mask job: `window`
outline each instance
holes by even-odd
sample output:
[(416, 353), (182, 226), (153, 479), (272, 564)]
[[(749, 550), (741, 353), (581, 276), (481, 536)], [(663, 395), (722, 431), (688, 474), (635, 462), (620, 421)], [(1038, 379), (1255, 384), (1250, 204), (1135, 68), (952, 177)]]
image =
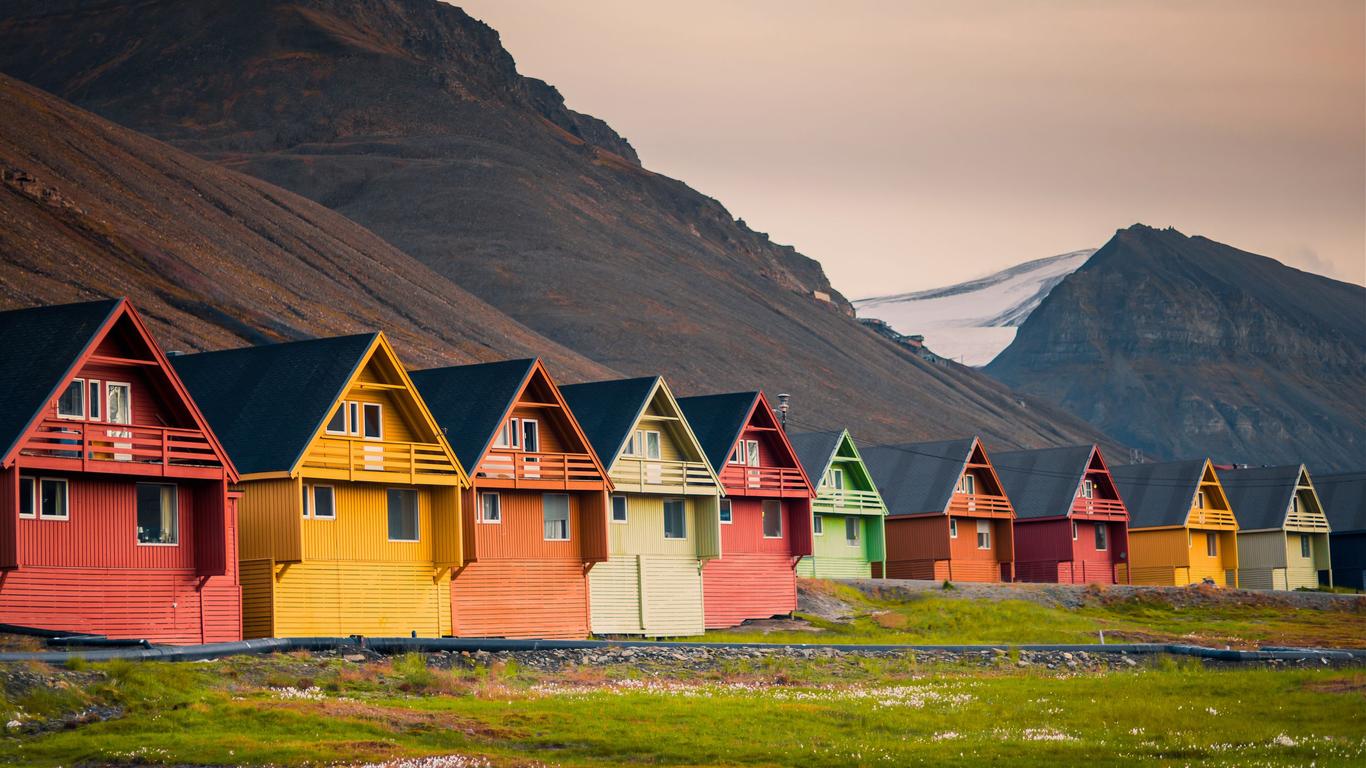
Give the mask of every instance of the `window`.
[(1299, 537), (1301, 558), (1310, 558), (1312, 553), (1310, 535), (1301, 534)]
[(1106, 551), (1108, 547), (1107, 534), (1107, 528), (1105, 524), (1095, 524), (1095, 547), (1097, 551)]
[(644, 443), (645, 447), (646, 458), (657, 460), (661, 458), (661, 450), (660, 433), (657, 431), (645, 431), (644, 434), (645, 439)]
[(730, 499), (719, 499), (719, 519), (722, 524), (730, 524), (732, 521), (732, 503)]
[(37, 505), (35, 500), (36, 488), (36, 482), (34, 478), (30, 477), (21, 477), (19, 488), (19, 516), (25, 518), (32, 518), (36, 516)]
[(305, 484), (301, 486), (302, 490), (302, 495), (301, 499), (302, 507), (302, 516), (306, 518), (310, 517), (310, 499), (309, 486)]
[(1218, 535), (1214, 533), (1206, 533), (1206, 542), (1207, 556), (1214, 557), (1218, 555)]
[(628, 523), (627, 501), (626, 497), (622, 496), (612, 496), (612, 521), (616, 523)]
[(520, 425), (518, 419), (514, 418), (504, 423), (495, 439), (494, 447), (505, 448), (517, 448), (520, 444)]
[(665, 499), (664, 504), (664, 538), (669, 539), (687, 539), (685, 503), (680, 499)]
[(39, 481), (39, 516), (43, 518), (64, 520), (69, 518), (68, 485), (66, 479), (56, 479), (44, 478)]
[(1291, 514), (1299, 514), (1299, 505), (1298, 496), (1292, 496), (1291, 505)]
[(782, 538), (782, 509), (781, 502), (777, 500), (763, 500), (762, 505), (762, 526), (764, 538)]
[(742, 440), (736, 446), (728, 460), (728, 463), (741, 465), (745, 463), (745, 444)]
[(543, 500), (544, 538), (548, 540), (569, 540), (570, 536), (569, 527), (569, 496), (565, 494), (544, 494)]
[(746, 440), (746, 464), (751, 467), (756, 467), (760, 466), (760, 459), (759, 444), (757, 440)]
[(949, 523), (949, 528), (950, 538), (956, 539), (958, 536), (957, 522), (955, 518), (950, 518)]
[(342, 435), (347, 434), (346, 421), (347, 405), (343, 402), (337, 408), (325, 426), (325, 430), (327, 434)]
[(823, 518), (819, 515), (813, 515), (813, 530), (815, 536), (823, 536)]
[(828, 473), (828, 483), (830, 488), (841, 492), (844, 488), (844, 474), (842, 469), (838, 468), (831, 468)]
[(499, 494), (486, 492), (480, 495), (479, 517), (479, 521), (483, 523), (496, 524), (501, 522), (501, 500)]
[(991, 549), (991, 523), (987, 520), (978, 520), (976, 524), (977, 538), (977, 549), (987, 550)]
[(90, 420), (97, 421), (101, 419), (101, 413), (102, 393), (101, 382), (96, 380), (91, 380), (88, 384), (88, 416)]
[(178, 515), (176, 486), (159, 484), (139, 483), (136, 487), (136, 514), (137, 540), (139, 544), (154, 545), (176, 545), (178, 541)]
[(1082, 498), (1089, 499), (1094, 499), (1094, 481), (1087, 479), (1083, 481), (1079, 490), (1079, 494)]
[(387, 494), (388, 518), (388, 538), (392, 541), (407, 541), (411, 542), (419, 540), (419, 517), (418, 494), (416, 490), (408, 489), (388, 489)]
[(1196, 508), (1205, 508), (1205, 493), (1202, 491), (1197, 491), (1196, 496)]
[(965, 473), (960, 477), (959, 486), (959, 492), (964, 494), (971, 495), (975, 493), (975, 475)]
[(634, 457), (642, 455), (640, 431), (632, 431), (627, 437), (625, 445), (622, 452), (622, 456)]
[(347, 434), (353, 436), (358, 435), (360, 431), (359, 419), (358, 415), (359, 409), (359, 403), (352, 401), (347, 401), (346, 405), (348, 415)]
[(856, 517), (847, 517), (845, 520), (845, 537), (847, 546), (858, 546), (860, 541), (861, 520)]
[(362, 433), (364, 438), (379, 440), (383, 436), (382, 413), (382, 405), (378, 403), (363, 403), (362, 408), (363, 418)]
[(331, 486), (313, 486), (313, 494), (312, 513), (315, 518), (332, 520), (336, 518), (335, 501), (335, 489)]
[[(126, 383), (105, 382), (105, 420), (110, 423), (121, 424), (132, 424), (132, 419), (130, 385)], [(131, 433), (124, 436), (131, 437)]]
[(70, 419), (84, 419), (86, 415), (85, 406), (85, 400), (86, 384), (84, 379), (74, 379), (59, 396), (57, 404), (57, 414), (59, 418)]
[(529, 452), (539, 452), (539, 440), (538, 421), (530, 419), (523, 419), (521, 423), (522, 425), (522, 437), (521, 446), (522, 450)]
[(1077, 522), (1073, 521), (1071, 525), (1072, 538), (1074, 541), (1078, 539), (1078, 526)]

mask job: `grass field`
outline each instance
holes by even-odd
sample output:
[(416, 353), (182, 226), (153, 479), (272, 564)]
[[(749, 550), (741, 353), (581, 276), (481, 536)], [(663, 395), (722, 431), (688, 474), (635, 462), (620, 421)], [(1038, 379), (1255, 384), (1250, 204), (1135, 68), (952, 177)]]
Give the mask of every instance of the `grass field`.
[[(1084, 761), (1102, 765), (1360, 765), (1366, 757), (1366, 675), (1360, 671), (1210, 670), (1169, 659), (1134, 671), (1086, 674), (960, 667), (923, 667), (912, 656), (864, 660), (861, 672), (832, 677), (818, 661), (742, 662), (718, 670), (645, 679), (630, 667), (580, 667), (539, 674), (510, 664), (452, 670), (429, 667), (419, 655), (366, 664), (290, 655), (195, 664), (122, 663), (58, 670), (19, 665), (1, 668), (10, 723), (0, 747), (0, 764), (47, 766), (91, 764), (352, 765), (427, 755), (453, 756), (435, 766), (784, 765), (975, 765), (1001, 758), (1024, 766)], [(93, 710), (118, 717), (36, 733), (43, 721)]]

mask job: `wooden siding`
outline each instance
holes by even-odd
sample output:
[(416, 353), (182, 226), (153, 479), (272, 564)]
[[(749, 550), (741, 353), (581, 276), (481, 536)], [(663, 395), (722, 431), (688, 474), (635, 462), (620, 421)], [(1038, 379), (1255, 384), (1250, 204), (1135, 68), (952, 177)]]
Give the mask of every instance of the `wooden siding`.
[(449, 570), (433, 570), (429, 564), (405, 562), (359, 561), (317, 561), (276, 566), (273, 594), (274, 635), (282, 637), (307, 636), (342, 636), (354, 634), (378, 636), (406, 636), (415, 631), (419, 636), (430, 637), (449, 635), (451, 630)]
[[(1229, 572), (1237, 569), (1237, 545), (1234, 531), (1226, 529), (1181, 528), (1129, 530), (1129, 567), (1121, 569), (1121, 580), (1128, 578), (1135, 584), (1181, 586), (1197, 583), (1208, 577), (1221, 587), (1230, 583)], [(1212, 558), (1206, 554), (1205, 535), (1208, 531), (1219, 536), (1218, 554)]]
[(1313, 589), (1320, 586), (1320, 573), (1329, 578), (1328, 535), (1324, 533), (1306, 533), (1310, 538), (1310, 557), (1302, 557), (1299, 532), (1277, 531), (1238, 534), (1239, 586), (1247, 589), (1290, 590), (1301, 588)]
[[(1014, 525), (1016, 548), (1015, 574), (1018, 581), (1042, 583), (1116, 583), (1118, 564), (1127, 561), (1127, 533), (1124, 521), (1107, 521), (1090, 518), (1074, 519), (1054, 518), (1038, 520), (1016, 520)], [(1097, 550), (1095, 544), (1095, 526), (1107, 526), (1107, 550)], [(1077, 538), (1072, 539), (1072, 525), (1077, 525)]]
[(536, 559), (581, 562), (585, 559), (582, 549), (585, 540), (584, 527), (585, 513), (595, 515), (601, 512), (600, 494), (570, 493), (569, 541), (546, 540), (544, 534), (544, 494), (537, 491), (514, 490), (481, 491), (498, 492), (500, 499), (502, 521), (497, 523), (478, 522), (479, 494), (467, 500), (470, 512), (466, 517), (473, 533), (474, 553), (470, 559), (485, 561), (505, 559), (521, 560)]
[[(797, 575), (809, 578), (871, 578), (871, 562), (881, 559), (882, 543), (881, 539), (882, 521), (880, 516), (827, 514), (820, 515), (823, 521), (823, 535), (813, 535), (813, 555), (801, 558), (797, 566)], [(859, 538), (857, 546), (848, 546), (845, 534), (846, 521), (851, 517), (859, 523)]]
[[(1013, 525), (1009, 517), (972, 517), (953, 515), (958, 527), (958, 537), (950, 538), (949, 517), (941, 514), (916, 517), (889, 518), (886, 522), (887, 578), (929, 579), (959, 581), (1001, 581), (1011, 578), (1013, 557)], [(991, 548), (977, 549), (976, 524), (979, 519), (989, 520), (991, 527)]]
[(606, 562), (595, 564), (589, 574), (591, 616), (591, 627), (594, 634), (626, 634), (666, 637), (701, 635), (705, 629), (701, 569), (703, 563), (694, 556), (653, 554), (649, 555), (615, 555)]
[(549, 638), (583, 638), (589, 633), (589, 611), (587, 581), (583, 564), (575, 559), (504, 559), (472, 562), (456, 572), (451, 588), (453, 607), (453, 634), (465, 637)]
[(699, 532), (718, 526), (715, 498), (683, 498), (686, 516), (686, 539), (669, 539), (664, 537), (664, 501), (669, 497), (618, 493), (613, 496), (624, 496), (627, 501), (627, 523), (611, 522), (608, 527), (609, 550), (612, 555), (637, 554), (658, 554), (697, 557), (712, 556), (703, 553), (700, 542), (708, 536), (699, 536)]
[(240, 571), (242, 602), (242, 630), (244, 638), (261, 638), (274, 636), (274, 581), (272, 560), (241, 560)]
[(298, 562), (303, 556), (302, 515), (302, 495), (300, 479), (249, 480), (242, 483), (243, 496), (239, 505), (239, 524), (240, 558), (244, 560), (272, 560), (278, 562)]
[[(330, 485), (335, 491), (336, 519), (302, 518), (303, 560), (308, 561), (364, 561), (434, 564), (434, 539), (452, 536), (452, 532), (436, 530), (433, 525), (432, 494), (429, 488), (396, 485), (392, 486), (367, 483), (324, 482), (308, 482), (309, 486)], [(390, 489), (411, 490), (417, 493), (419, 510), (418, 541), (391, 541), (388, 536), (388, 493)]]
[(749, 619), (760, 619), (782, 614), (790, 614), (796, 610), (796, 584), (793, 557), (781, 554), (764, 552), (733, 553), (728, 550), (722, 558), (707, 561), (703, 568), (703, 591), (706, 628), (713, 629), (735, 626)]

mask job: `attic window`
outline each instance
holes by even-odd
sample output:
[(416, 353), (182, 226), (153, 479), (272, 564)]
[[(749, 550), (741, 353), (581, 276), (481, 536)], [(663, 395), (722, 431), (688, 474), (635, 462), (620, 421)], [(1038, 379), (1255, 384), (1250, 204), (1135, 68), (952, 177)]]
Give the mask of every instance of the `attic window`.
[(628, 438), (626, 447), (623, 453), (625, 456), (640, 457), (656, 460), (661, 458), (661, 442), (660, 432), (652, 430), (636, 430)]
[(1088, 479), (1083, 481), (1079, 490), (1079, 495), (1085, 499), (1094, 499), (1094, 482)]
[(831, 468), (828, 473), (828, 483), (830, 488), (837, 491), (842, 491), (844, 488), (844, 474), (842, 469), (838, 468)]
[(975, 476), (965, 472), (960, 478), (957, 491), (962, 494), (971, 495), (975, 494)]
[(1196, 507), (1202, 509), (1206, 507), (1205, 500), (1205, 493), (1202, 491), (1197, 491), (1196, 498)]
[(343, 435), (347, 434), (346, 425), (346, 404), (342, 403), (335, 411), (329, 420), (325, 428), (326, 434)]
[(86, 383), (84, 379), (75, 379), (70, 382), (65, 390), (59, 395), (57, 403), (57, 417), (65, 419), (82, 419), (86, 418), (85, 401)]
[(747, 454), (746, 457), (747, 466), (756, 467), (760, 466), (760, 457), (759, 444), (757, 440), (745, 440)]
[(378, 440), (383, 438), (382, 405), (378, 403), (364, 403), (362, 406), (363, 418), (362, 432), (364, 438)]
[(745, 463), (745, 443), (742, 441), (736, 445), (727, 462), (731, 464), (742, 465)]

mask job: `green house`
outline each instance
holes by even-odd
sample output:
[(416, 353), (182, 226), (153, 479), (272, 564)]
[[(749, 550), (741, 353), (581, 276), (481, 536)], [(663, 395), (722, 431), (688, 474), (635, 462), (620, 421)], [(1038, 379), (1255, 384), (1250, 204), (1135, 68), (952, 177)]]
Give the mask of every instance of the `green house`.
[(818, 486), (812, 509), (813, 554), (802, 558), (797, 565), (797, 576), (808, 578), (872, 578), (874, 562), (880, 565), (885, 559), (885, 505), (848, 431), (818, 432), (791, 434), (789, 438), (807, 474)]

